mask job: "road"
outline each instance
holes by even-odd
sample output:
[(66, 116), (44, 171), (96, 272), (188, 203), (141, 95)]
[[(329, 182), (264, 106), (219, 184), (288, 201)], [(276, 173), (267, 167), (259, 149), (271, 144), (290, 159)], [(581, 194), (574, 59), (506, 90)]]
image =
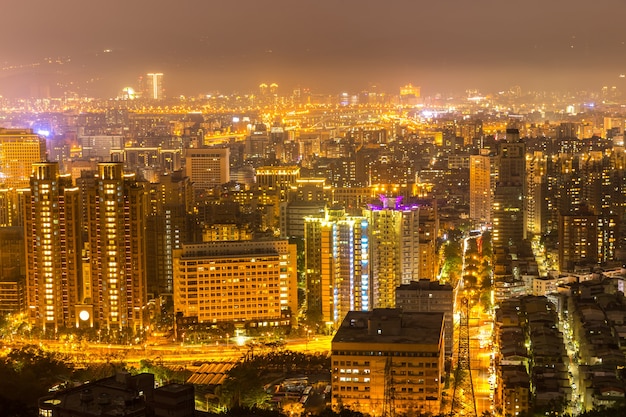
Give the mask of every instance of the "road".
[[(124, 345), (78, 342), (42, 341), (41, 342), (31, 341), (46, 350), (62, 353), (70, 356), (75, 363), (79, 364), (117, 362), (125, 362), (132, 365), (144, 359), (170, 364), (186, 364), (203, 361), (217, 361), (240, 360), (249, 354), (256, 354), (268, 352), (273, 349), (261, 344), (248, 343), (241, 345), (235, 343), (207, 344), (200, 345), (186, 344), (172, 344), (152, 346), (146, 344), (140, 345)], [(280, 349), (309, 353), (321, 353), (330, 352), (331, 336), (321, 336), (316, 335), (308, 338), (285, 339), (285, 345)], [(18, 347), (24, 343), (20, 342), (8, 347)]]

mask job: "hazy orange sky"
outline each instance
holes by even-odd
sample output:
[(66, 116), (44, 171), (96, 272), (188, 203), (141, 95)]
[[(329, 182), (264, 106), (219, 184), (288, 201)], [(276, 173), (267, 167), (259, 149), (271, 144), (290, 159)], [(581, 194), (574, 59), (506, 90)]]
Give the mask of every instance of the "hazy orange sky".
[[(524, 88), (560, 89), (599, 88), (603, 85), (618, 85), (626, 81), (618, 76), (626, 71), (626, 32), (623, 28), (626, 3), (622, 0), (530, 0), (521, 2), (486, 0), (380, 0), (106, 0), (3, 0), (3, 35), (0, 44), (0, 94), (8, 94), (25, 78), (44, 77), (51, 83), (75, 83), (72, 88), (102, 96), (113, 96), (126, 85), (133, 86), (140, 74), (153, 71), (165, 72), (167, 95), (194, 94), (215, 91), (249, 91), (262, 82), (277, 82), (285, 93), (297, 85), (323, 91), (359, 91), (374, 83), (387, 91), (396, 91), (399, 86), (410, 82), (421, 87), (424, 94), (477, 88), (486, 91), (496, 91), (518, 85)], [(71, 59), (70, 63), (29, 66), (41, 62), (46, 57)]]

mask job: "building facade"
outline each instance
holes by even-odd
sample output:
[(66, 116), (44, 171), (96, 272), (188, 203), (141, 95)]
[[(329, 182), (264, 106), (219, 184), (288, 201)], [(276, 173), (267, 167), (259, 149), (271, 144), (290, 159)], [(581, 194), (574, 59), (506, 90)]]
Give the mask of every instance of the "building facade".
[[(146, 185), (136, 180), (134, 176), (124, 174), (122, 162), (98, 163), (98, 172), (93, 186), (86, 188), (88, 239), (90, 254), (91, 286), (93, 293), (90, 303), (94, 322), (99, 328), (115, 332), (126, 330), (143, 331), (146, 323), (147, 285), (146, 270), (146, 219), (148, 212)], [(85, 318), (89, 312), (86, 305), (82, 313)]]
[(269, 240), (265, 241), (223, 241), (184, 245), (174, 254), (174, 311), (184, 317), (197, 317), (198, 323), (229, 323), (236, 322), (253, 327), (274, 327), (291, 325), (297, 311), (297, 266), (296, 245), (290, 243), (286, 240)]
[(30, 189), (22, 194), (24, 211), (24, 231), (26, 254), (27, 311), (30, 324), (47, 332), (56, 332), (60, 329), (75, 327), (77, 318), (75, 308), (83, 296), (81, 289), (81, 252), (82, 248), (79, 197), (78, 189), (72, 188), (71, 177), (59, 175), (59, 165), (55, 161), (32, 164), (33, 171), (30, 182)]
[(452, 357), (453, 337), (454, 328), (453, 323), (453, 315), (455, 292), (449, 284), (441, 284), (437, 281), (431, 281), (427, 279), (422, 279), (408, 284), (404, 284), (397, 288), (396, 293), (396, 307), (400, 309), (404, 312), (440, 312), (444, 313), (444, 330), (445, 352), (447, 357)]
[(407, 313), (397, 309), (375, 309), (368, 312), (348, 312), (331, 343), (331, 366), (332, 406), (335, 410), (346, 408), (376, 417), (397, 414), (416, 415), (429, 413), (436, 414), (440, 412), (442, 388), (442, 378), (444, 372), (443, 313)]
[(370, 283), (368, 250), (369, 246), (369, 226), (366, 218), (348, 216), (342, 208), (327, 209), (324, 218), (310, 217), (305, 218), (305, 254), (307, 317), (334, 327), (339, 325), (347, 313), (352, 310), (367, 311), (370, 307)]
[(369, 257), (371, 280), (371, 308), (395, 308), (395, 292), (397, 287), (402, 284), (419, 279), (420, 261), (419, 263), (420, 246), (419, 205), (405, 205), (401, 203), (403, 197), (381, 197), (381, 204), (370, 204), (364, 214), (369, 224), (370, 230), (369, 246), (370, 252)]

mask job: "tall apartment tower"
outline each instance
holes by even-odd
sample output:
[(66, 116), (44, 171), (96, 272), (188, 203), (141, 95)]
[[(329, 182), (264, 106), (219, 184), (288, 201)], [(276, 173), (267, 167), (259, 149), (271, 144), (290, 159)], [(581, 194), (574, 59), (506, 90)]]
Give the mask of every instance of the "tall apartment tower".
[(592, 265), (598, 263), (598, 216), (588, 212), (580, 212), (575, 214), (561, 215), (558, 235), (559, 241), (559, 266), (562, 271), (573, 271), (576, 266), (585, 265)]
[(181, 248), (183, 243), (188, 242), (188, 213), (192, 212), (193, 200), (193, 194), (189, 178), (183, 175), (182, 171), (177, 171), (171, 174), (160, 175), (158, 182), (150, 184), (150, 211), (146, 220), (147, 282), (147, 290), (149, 295), (154, 296), (173, 294), (173, 251)]
[(401, 205), (402, 197), (381, 197), (382, 204), (370, 204), (364, 212), (370, 226), (370, 254), (371, 292), (371, 308), (394, 308), (396, 289), (399, 285), (408, 283), (419, 278), (420, 265), (419, 261), (420, 245), (419, 220), (419, 205)]
[(30, 323), (46, 332), (56, 332), (58, 329), (76, 327), (78, 318), (75, 309), (84, 296), (81, 285), (81, 253), (80, 204), (79, 192), (77, 188), (72, 188), (71, 177), (59, 175), (59, 166), (57, 162), (43, 162), (34, 164), (30, 184), (30, 189), (22, 194), (24, 210), (24, 225), (26, 256), (27, 308)]
[(524, 214), (526, 190), (525, 165), (525, 144), (519, 140), (519, 129), (507, 129), (507, 135), (506, 140), (500, 143), (498, 149), (498, 161), (499, 171), (495, 189), (492, 212), (493, 232), (493, 247), (512, 247), (526, 238), (526, 231)]
[(349, 311), (369, 311), (369, 298), (368, 223), (364, 217), (347, 216), (344, 209), (327, 209), (324, 218), (312, 217), (305, 217), (305, 262), (307, 274), (307, 314), (310, 319), (325, 323), (329, 326), (338, 326)]
[(477, 225), (479, 225), (491, 222), (492, 195), (491, 184), (491, 159), (488, 154), (482, 154), (478, 155), (470, 155), (470, 219)]
[(544, 200), (547, 188), (547, 159), (542, 151), (535, 151), (526, 158), (526, 188), (527, 192), (525, 198), (525, 215), (527, 232), (536, 235), (542, 234), (547, 228), (546, 210)]
[(115, 332), (123, 330), (140, 330), (144, 328), (144, 316), (147, 299), (145, 235), (145, 225), (147, 212), (147, 201), (146, 192), (143, 185), (135, 180), (134, 176), (124, 174), (122, 162), (98, 163), (98, 174), (95, 180), (95, 186), (87, 190), (87, 206), (89, 245), (91, 252), (91, 272), (93, 284), (93, 306), (95, 321), (101, 329)]
[(164, 98), (163, 77), (164, 73), (146, 73), (145, 97), (154, 100), (161, 100)]

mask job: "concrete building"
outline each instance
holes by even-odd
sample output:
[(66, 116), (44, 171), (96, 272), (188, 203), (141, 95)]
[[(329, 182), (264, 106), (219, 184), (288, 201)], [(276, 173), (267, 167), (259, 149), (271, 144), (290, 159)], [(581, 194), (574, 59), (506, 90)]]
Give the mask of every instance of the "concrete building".
[(154, 374), (144, 373), (132, 376), (125, 372), (120, 372), (114, 376), (92, 382), (73, 388), (67, 389), (39, 399), (39, 417), (104, 416), (151, 417), (192, 417), (196, 416), (194, 385), (168, 384), (155, 389)]
[(444, 364), (443, 313), (407, 313), (397, 309), (376, 309), (368, 312), (349, 311), (331, 342), (331, 364), (332, 406), (335, 410), (344, 407), (376, 417), (388, 415), (392, 412), (409, 415), (427, 413), (438, 414), (440, 411)]
[(399, 286), (396, 291), (396, 308), (400, 309), (404, 312), (440, 312), (444, 313), (444, 329), (445, 351), (447, 357), (451, 357), (452, 353), (454, 328), (453, 324), (454, 290), (449, 284), (441, 284), (437, 281), (431, 281), (427, 279), (420, 280)]
[(515, 129), (507, 129), (507, 139), (499, 144), (498, 155), (498, 176), (494, 193), (492, 213), (493, 231), (493, 246), (511, 247), (520, 243), (526, 236), (525, 218), (524, 214), (526, 193), (525, 163), (525, 144), (519, 140), (519, 131)]
[(0, 315), (19, 312), (24, 310), (26, 303), (25, 277), (26, 271), (26, 262), (24, 236), (24, 229), (21, 227), (0, 227)]
[(491, 223), (492, 196), (491, 183), (491, 158), (487, 155), (471, 155), (469, 164), (470, 180), (470, 219), (477, 225)]
[(230, 178), (229, 158), (230, 150), (227, 148), (191, 148), (186, 150), (185, 157), (185, 175), (189, 177), (195, 190), (205, 191), (229, 182)]
[(395, 291), (398, 286), (419, 279), (420, 257), (419, 208), (418, 204), (410, 205), (401, 204), (402, 197), (391, 197), (383, 196), (380, 204), (370, 204), (364, 214), (370, 226), (370, 240), (371, 306), (375, 308), (395, 308)]
[(41, 162), (46, 159), (46, 143), (45, 138), (39, 136), (28, 129), (10, 129), (0, 128), (0, 187), (11, 189), (25, 188), (29, 186), (33, 163)]
[(333, 327), (339, 325), (347, 313), (352, 310), (365, 311), (370, 310), (370, 285), (368, 244), (369, 226), (367, 220), (363, 217), (348, 216), (342, 208), (326, 209), (324, 218), (310, 217), (305, 218), (305, 231), (304, 235), (305, 249), (306, 288), (307, 314), (309, 318)]
[(59, 175), (59, 164), (55, 162), (34, 163), (29, 190), (23, 193), (25, 247), (27, 252), (26, 257), (27, 311), (30, 325), (55, 333), (58, 329), (76, 327), (78, 318), (75, 308), (84, 298), (91, 298), (91, 294), (84, 294), (81, 284), (82, 248), (81, 230), (80, 201), (78, 189), (72, 187), (71, 177)]
[(133, 175), (124, 175), (122, 162), (98, 163), (98, 172), (93, 186), (85, 187), (87, 210), (88, 240), (90, 252), (91, 283), (84, 283), (92, 288), (92, 298), (85, 304), (90, 304), (93, 311), (89, 311), (88, 305), (78, 314), (82, 317), (93, 316), (93, 321), (99, 328), (115, 332), (124, 330), (143, 331), (145, 327), (147, 295), (146, 260), (146, 219), (148, 212), (148, 203), (145, 184), (136, 181)]
[(196, 317), (198, 323), (237, 323), (251, 327), (266, 327), (289, 326), (295, 318), (297, 310), (297, 284), (296, 245), (290, 243), (286, 240), (266, 240), (262, 241), (223, 241), (184, 245), (174, 252), (174, 311), (185, 317)]

